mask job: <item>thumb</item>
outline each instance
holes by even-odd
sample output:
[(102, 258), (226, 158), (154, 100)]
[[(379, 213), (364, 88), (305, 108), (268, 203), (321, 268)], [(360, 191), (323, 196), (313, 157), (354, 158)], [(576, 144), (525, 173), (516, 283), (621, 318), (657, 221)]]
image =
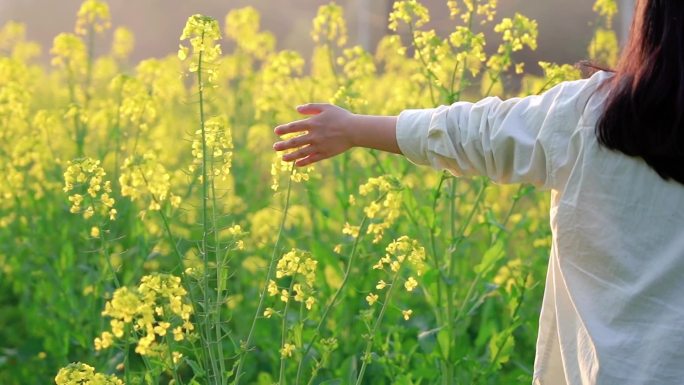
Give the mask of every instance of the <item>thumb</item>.
[(316, 115), (324, 111), (327, 106), (326, 104), (316, 103), (310, 103), (298, 106), (297, 105), (297, 110), (300, 114), (309, 115)]

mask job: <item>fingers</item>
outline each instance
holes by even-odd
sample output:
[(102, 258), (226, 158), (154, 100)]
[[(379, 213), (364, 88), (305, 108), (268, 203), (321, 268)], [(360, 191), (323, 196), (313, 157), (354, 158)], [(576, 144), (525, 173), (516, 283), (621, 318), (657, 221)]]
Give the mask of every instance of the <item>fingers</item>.
[(273, 149), (277, 151), (283, 151), (297, 148), (301, 147), (305, 145), (311, 144), (311, 134), (307, 134), (301, 136), (295, 137), (288, 140), (278, 142), (274, 144)]
[(321, 160), (327, 159), (326, 158), (326, 157), (320, 153), (315, 152), (310, 155), (304, 158), (300, 159), (295, 162), (295, 166), (300, 167), (304, 167), (312, 164)]
[(309, 123), (309, 119), (305, 119), (296, 121), (277, 126), (274, 130), (274, 134), (281, 136), (285, 134), (307, 131), (310, 127)]
[(301, 114), (308, 115), (315, 115), (320, 113), (330, 106), (329, 104), (321, 103), (309, 103), (307, 104), (301, 105), (297, 107), (297, 111)]
[[(315, 127), (315, 123), (309, 118), (292, 122), (278, 126), (274, 130), (275, 134), (280, 136), (293, 133), (308, 132), (305, 134), (291, 139), (278, 142), (273, 145), (274, 150), (278, 151), (295, 150), (282, 156), (283, 161), (296, 161), (295, 165), (299, 167), (311, 164), (326, 158), (326, 157), (315, 151), (312, 142), (311, 130)], [(297, 111), (304, 115), (315, 115), (319, 114), (333, 105), (322, 103), (309, 103), (297, 107)]]
[[(308, 131), (311, 127), (310, 119), (304, 119), (277, 126), (274, 130), (275, 134), (280, 135), (299, 132)], [(297, 107), (298, 112), (304, 115), (316, 115), (331, 107), (333, 105), (322, 103), (308, 103)]]
[(299, 159), (304, 158), (313, 154), (314, 150), (312, 146), (307, 146), (299, 149), (293, 152), (286, 154), (282, 157), (283, 161), (294, 161)]

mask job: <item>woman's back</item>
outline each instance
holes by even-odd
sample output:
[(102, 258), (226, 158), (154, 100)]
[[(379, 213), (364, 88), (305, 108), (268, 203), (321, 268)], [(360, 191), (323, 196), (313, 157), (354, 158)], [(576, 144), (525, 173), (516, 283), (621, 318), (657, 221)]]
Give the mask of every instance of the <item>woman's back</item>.
[(397, 139), (402, 152), (414, 163), (447, 169), (457, 175), (485, 175), (500, 183), (529, 182), (552, 190), (551, 221), (553, 239), (540, 325), (535, 368), (535, 384), (602, 384), (680, 384), (684, 379), (684, 321), (684, 209), (684, 185), (673, 180), (667, 181), (640, 158), (629, 156), (601, 145), (596, 137), (596, 125), (604, 110), (609, 89), (605, 86), (614, 75), (601, 71), (589, 79), (563, 83), (543, 95), (506, 100), (488, 98), (476, 103), (461, 103), (425, 110), (405, 110), (397, 120)]
[[(541, 384), (564, 384), (559, 376), (563, 373), (566, 384), (678, 384), (684, 382), (684, 294), (684, 185), (673, 181), (665, 181), (641, 159), (628, 156), (601, 146), (596, 139), (595, 126), (603, 110), (605, 98), (600, 92), (591, 96), (574, 131), (566, 134), (566, 153), (556, 154), (565, 160), (556, 172), (557, 185), (552, 194), (552, 224), (554, 237), (541, 320), (535, 376)], [(610, 75), (601, 73), (594, 76), (597, 85)]]

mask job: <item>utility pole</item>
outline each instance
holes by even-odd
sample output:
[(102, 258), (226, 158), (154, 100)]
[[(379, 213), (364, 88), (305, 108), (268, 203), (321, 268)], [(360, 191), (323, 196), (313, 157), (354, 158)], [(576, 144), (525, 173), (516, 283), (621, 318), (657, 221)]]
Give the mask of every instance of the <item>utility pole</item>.
[(371, 51), (371, 26), (370, 19), (372, 10), (371, 7), (371, 0), (357, 0), (357, 4), (358, 26), (357, 24), (358, 40), (359, 44), (367, 51)]
[(620, 0), (619, 6), (620, 14), (619, 36), (621, 45), (624, 46), (628, 40), (634, 14), (635, 0)]

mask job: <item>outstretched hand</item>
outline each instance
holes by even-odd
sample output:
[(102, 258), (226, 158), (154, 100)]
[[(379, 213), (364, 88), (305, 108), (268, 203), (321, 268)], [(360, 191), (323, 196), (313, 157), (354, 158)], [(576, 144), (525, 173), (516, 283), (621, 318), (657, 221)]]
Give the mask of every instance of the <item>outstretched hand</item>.
[(275, 143), (273, 147), (275, 151), (295, 150), (287, 153), (283, 157), (284, 161), (294, 161), (297, 167), (306, 166), (342, 153), (355, 145), (350, 130), (353, 125), (354, 114), (338, 106), (327, 104), (311, 103), (296, 107), (300, 114), (312, 116), (308, 118), (277, 126), (273, 131), (280, 136), (292, 133), (304, 133), (303, 135)]

